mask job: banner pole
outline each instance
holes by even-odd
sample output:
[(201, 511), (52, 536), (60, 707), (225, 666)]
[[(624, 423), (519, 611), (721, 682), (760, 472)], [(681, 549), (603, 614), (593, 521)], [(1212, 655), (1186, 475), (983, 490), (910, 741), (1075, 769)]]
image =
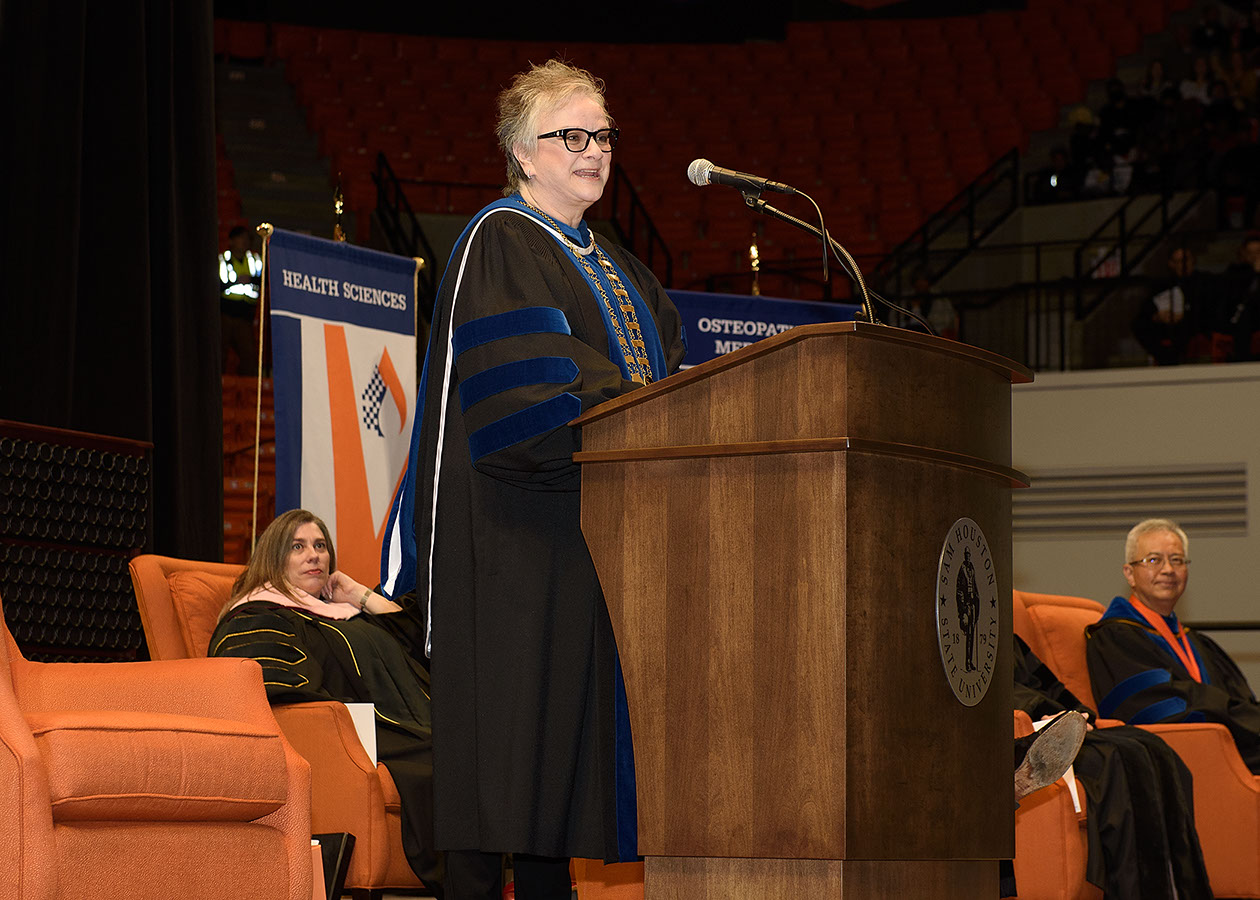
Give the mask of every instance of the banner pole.
[(258, 350), (254, 454), (253, 487), (251, 509), (251, 528), (250, 551), (251, 558), (256, 546), (257, 534), (257, 518), (258, 486), (260, 463), (261, 409), (267, 288), (269, 277), (267, 261), (267, 250), (269, 241), (274, 229), (270, 223), (264, 222), (259, 225), (256, 230), (262, 237), (262, 282), (259, 301)]

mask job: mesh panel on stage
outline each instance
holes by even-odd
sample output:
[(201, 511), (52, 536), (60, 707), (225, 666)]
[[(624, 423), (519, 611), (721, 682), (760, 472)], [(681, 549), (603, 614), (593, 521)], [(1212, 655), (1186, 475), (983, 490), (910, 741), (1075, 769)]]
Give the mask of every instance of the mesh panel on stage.
[(143, 632), (127, 567), (130, 557), (151, 547), (150, 447), (140, 442), (0, 421), (0, 596), (9, 630), (28, 659), (44, 661), (94, 661), (131, 660), (143, 657)]

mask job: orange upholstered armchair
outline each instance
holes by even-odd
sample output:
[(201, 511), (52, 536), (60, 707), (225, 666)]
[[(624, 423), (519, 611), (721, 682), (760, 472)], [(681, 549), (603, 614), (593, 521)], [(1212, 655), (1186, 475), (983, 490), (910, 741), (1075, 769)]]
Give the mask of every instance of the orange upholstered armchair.
[[(1102, 900), (1102, 891), (1084, 880), (1088, 851), (1084, 811), (1076, 812), (1066, 781), (1061, 778), (1057, 782), (1022, 799), (1015, 820), (1016, 850), (1014, 864), (1019, 900)], [(1021, 710), (1014, 710), (1014, 738), (1023, 737), (1033, 732), (1031, 718)], [(1078, 781), (1077, 792), (1083, 804), (1085, 793)]]
[[(1260, 898), (1260, 778), (1251, 773), (1243, 763), (1226, 728), (1216, 723), (1186, 723), (1141, 726), (1163, 738), (1181, 757), (1193, 774), (1196, 826), (1214, 893), (1218, 896), (1238, 898)], [(1097, 621), (1105, 611), (1101, 604), (1085, 598), (1014, 591), (1014, 630), (1080, 700), (1097, 709), (1087, 671), (1084, 627)]]
[[(290, 744), (309, 762), (312, 772), (311, 822), (314, 833), (349, 832), (356, 838), (344, 886), (357, 894), (386, 889), (418, 889), (424, 886), (409, 867), (402, 847), (400, 795), (385, 764), (374, 765), (359, 741), (347, 707), (337, 701), (327, 701), (273, 706), (274, 715)], [(220, 611), (244, 566), (143, 555), (133, 558), (130, 569), (151, 658), (164, 660), (204, 657)]]
[(179, 897), (183, 900), (235, 900), (244, 896), (311, 900), (313, 871), (310, 844), (310, 769), (281, 736), (266, 700), (259, 666), (251, 660), (195, 660), (167, 663), (37, 663), (24, 659), (0, 617), (0, 864), (0, 897), (22, 900)]

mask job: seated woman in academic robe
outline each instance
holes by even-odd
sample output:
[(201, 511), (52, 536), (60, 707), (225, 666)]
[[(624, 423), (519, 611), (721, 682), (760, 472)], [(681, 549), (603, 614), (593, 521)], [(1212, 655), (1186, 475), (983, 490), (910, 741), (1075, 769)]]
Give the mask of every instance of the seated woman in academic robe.
[(410, 867), (431, 890), (440, 893), (443, 874), (440, 856), (432, 849), (432, 756), (429, 679), (427, 670), (417, 661), (424, 659), (424, 628), (404, 607), (377, 594), (336, 568), (336, 555), (325, 523), (312, 513), (298, 509), (281, 514), (262, 534), (247, 568), (237, 580), (209, 645), (209, 655), (253, 658), (263, 666), (267, 695), (272, 704), (331, 699), (374, 703), (378, 758), (387, 765), (400, 793), (403, 845)]

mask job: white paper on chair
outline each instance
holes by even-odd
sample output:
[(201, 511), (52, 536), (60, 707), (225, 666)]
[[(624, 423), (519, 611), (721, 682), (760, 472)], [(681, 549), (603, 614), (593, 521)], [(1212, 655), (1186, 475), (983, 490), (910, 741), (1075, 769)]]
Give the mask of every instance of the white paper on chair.
[(375, 729), (375, 722), (374, 703), (346, 703), (345, 705), (349, 711), (360, 741), (374, 766), (378, 763)]
[[(1080, 814), (1082, 810), (1077, 788), (1077, 782), (1074, 776), (1074, 771), (1073, 766), (1069, 765), (1062, 777), (1069, 791), (1074, 807), (1075, 813)], [(1048, 719), (1038, 721), (1033, 723), (1033, 727), (1035, 731), (1039, 731), (1056, 719)]]

